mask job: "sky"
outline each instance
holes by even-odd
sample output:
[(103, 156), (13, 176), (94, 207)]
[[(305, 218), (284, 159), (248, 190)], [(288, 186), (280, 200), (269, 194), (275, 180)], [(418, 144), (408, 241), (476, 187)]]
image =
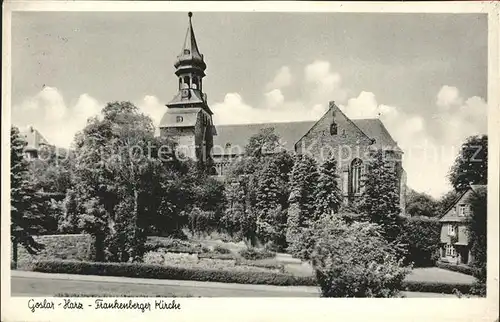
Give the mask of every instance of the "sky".
[[(467, 136), (487, 133), (487, 18), (484, 14), (309, 13), (194, 12), (193, 23), (199, 49), (204, 55), (207, 68), (203, 84), (216, 124), (254, 123), (317, 120), (323, 115), (332, 99), (351, 118), (380, 118), (403, 151), (408, 186), (416, 190), (437, 197), (451, 189), (446, 177), (461, 144)], [(38, 129), (48, 141), (62, 147), (70, 147), (75, 133), (83, 128), (88, 117), (98, 114), (105, 104), (112, 101), (131, 101), (158, 123), (166, 109), (165, 105), (176, 94), (177, 84), (173, 64), (182, 47), (188, 22), (187, 12), (13, 12), (12, 20), (12, 122), (21, 128), (31, 125)]]

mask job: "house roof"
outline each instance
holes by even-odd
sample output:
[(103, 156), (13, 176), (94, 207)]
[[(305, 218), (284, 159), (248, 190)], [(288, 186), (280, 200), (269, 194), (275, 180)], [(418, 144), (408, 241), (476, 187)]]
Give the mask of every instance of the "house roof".
[(374, 145), (378, 148), (394, 148), (398, 151), (401, 151), (396, 142), (389, 133), (384, 125), (380, 119), (352, 119), (353, 123), (366, 135), (370, 138), (375, 139)]
[(28, 128), (24, 130), (20, 130), (20, 135), (22, 135), (25, 139), (27, 143), (25, 150), (37, 150), (43, 145), (49, 145), (48, 141), (42, 136), (40, 132), (31, 126), (28, 127)]
[(459, 217), (454, 213), (450, 212), (451, 209), (455, 207), (469, 191), (474, 191), (472, 192), (477, 193), (483, 189), (487, 189), (487, 185), (471, 185), (468, 189), (464, 190), (456, 199), (446, 210), (443, 215), (439, 221), (442, 222), (458, 222), (465, 221), (465, 217)]

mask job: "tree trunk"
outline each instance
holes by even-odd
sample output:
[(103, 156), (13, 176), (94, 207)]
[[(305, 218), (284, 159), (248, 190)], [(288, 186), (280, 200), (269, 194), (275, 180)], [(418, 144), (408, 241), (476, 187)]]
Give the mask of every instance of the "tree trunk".
[(18, 265), (18, 243), (17, 238), (14, 238), (12, 242), (13, 252), (12, 265), (11, 269), (17, 269)]

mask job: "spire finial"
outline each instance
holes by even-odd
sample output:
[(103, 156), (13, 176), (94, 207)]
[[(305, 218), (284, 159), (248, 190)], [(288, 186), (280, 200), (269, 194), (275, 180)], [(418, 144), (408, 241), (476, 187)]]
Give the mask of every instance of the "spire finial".
[(192, 13), (192, 12), (188, 12), (188, 16), (190, 20), (193, 14)]

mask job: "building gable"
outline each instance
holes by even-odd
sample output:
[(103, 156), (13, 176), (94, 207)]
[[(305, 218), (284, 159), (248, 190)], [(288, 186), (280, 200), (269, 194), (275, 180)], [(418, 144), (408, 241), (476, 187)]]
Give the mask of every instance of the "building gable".
[(297, 153), (311, 153), (318, 161), (322, 161), (334, 155), (339, 160), (349, 161), (356, 157), (363, 159), (362, 155), (366, 150), (366, 148), (372, 144), (372, 140), (351, 120), (336, 106), (334, 102), (330, 102), (330, 108), (295, 145), (295, 149)]
[(470, 206), (468, 200), (473, 193), (474, 193), (472, 189), (469, 188), (469, 189), (462, 193), (452, 205), (448, 209), (440, 220), (440, 222), (460, 222), (465, 221), (467, 215), (469, 215), (469, 209), (468, 211), (466, 207), (466, 215), (464, 216), (459, 216), (459, 210), (460, 212), (459, 206), (462, 205)]

